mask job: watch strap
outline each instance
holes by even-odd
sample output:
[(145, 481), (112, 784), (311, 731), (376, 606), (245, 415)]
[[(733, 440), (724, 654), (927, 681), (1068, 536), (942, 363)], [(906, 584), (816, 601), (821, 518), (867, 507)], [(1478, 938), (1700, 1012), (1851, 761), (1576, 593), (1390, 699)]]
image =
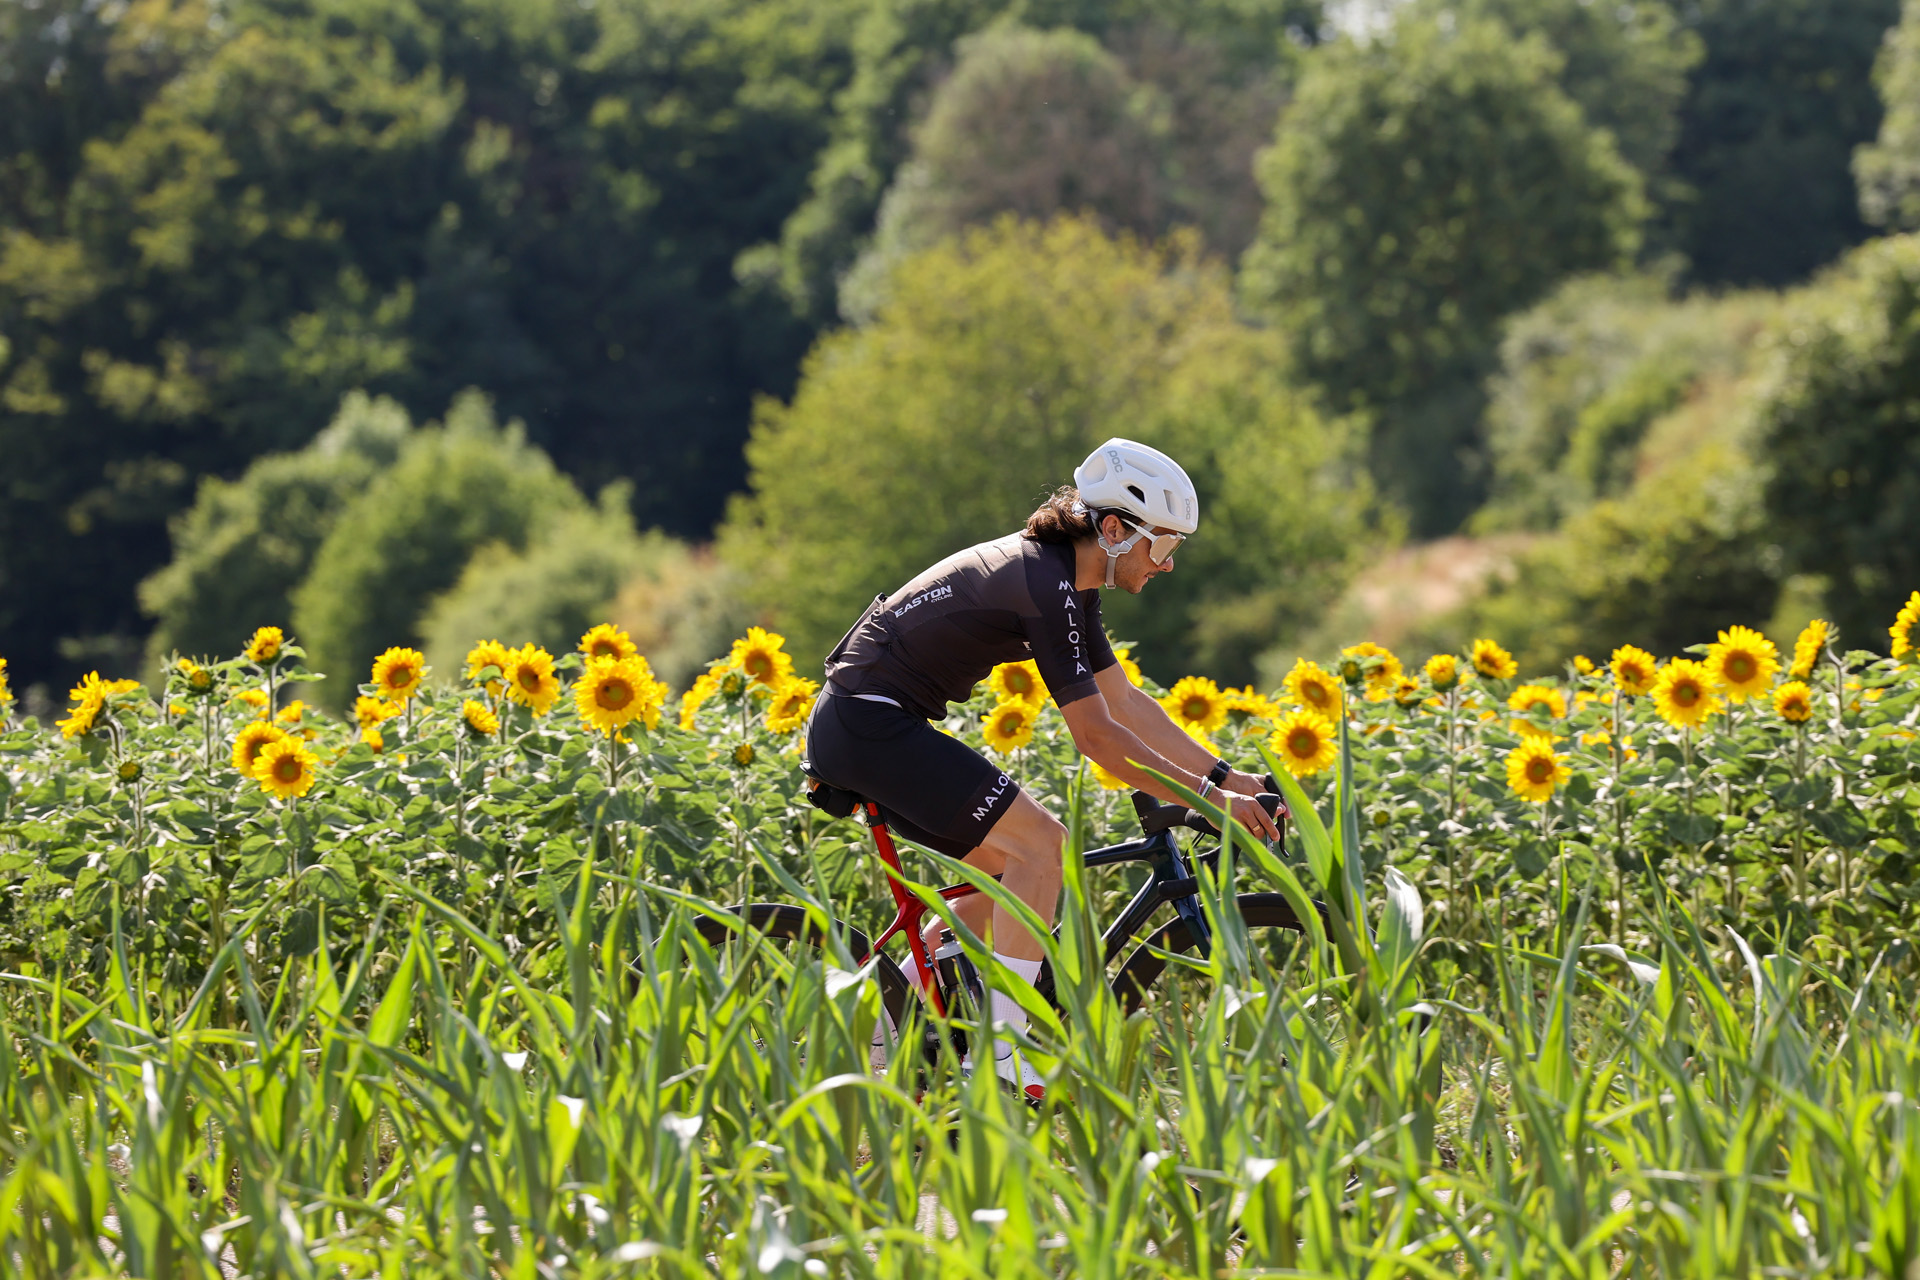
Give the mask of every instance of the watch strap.
[(1232, 769), (1228, 762), (1223, 759), (1217, 759), (1207, 775), (1208, 780), (1216, 786), (1222, 785), (1232, 773)]

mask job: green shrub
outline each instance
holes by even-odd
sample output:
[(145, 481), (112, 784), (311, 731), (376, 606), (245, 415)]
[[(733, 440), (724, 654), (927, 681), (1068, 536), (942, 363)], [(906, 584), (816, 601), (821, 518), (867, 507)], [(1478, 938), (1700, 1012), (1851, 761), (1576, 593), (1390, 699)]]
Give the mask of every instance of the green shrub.
[(1879, 240), (1858, 250), (1824, 285), (1803, 295), (1788, 327), (1777, 375), (1758, 408), (1758, 444), (1770, 468), (1765, 507), (1793, 570), (1825, 577), (1827, 605), (1851, 646), (1885, 648), (1892, 615), (1920, 584), (1920, 235)]
[(174, 559), (140, 585), (141, 606), (158, 620), (148, 646), (155, 660), (172, 651), (200, 655), (228, 653), (259, 625), (288, 625), (292, 612), (291, 598), (342, 508), (399, 455), (411, 428), (405, 410), (393, 400), (351, 392), (330, 425), (299, 452), (262, 457), (234, 482), (212, 477), (202, 480), (194, 506), (172, 523)]
[(411, 437), (397, 461), (342, 510), (316, 555), (311, 574), (293, 595), (293, 625), (317, 668), (347, 675), (324, 687), (324, 699), (337, 707), (351, 700), (354, 681), (385, 647), (423, 643), (420, 619), (430, 601), (456, 584), (476, 550), (495, 543), (519, 550), (566, 515), (586, 510), (585, 500), (540, 451), (525, 444), (517, 423), (501, 431), (484, 396), (470, 391), (455, 399), (443, 427), (430, 426)]
[(1701, 446), (1620, 498), (1602, 500), (1569, 519), (1557, 534), (1519, 556), (1514, 571), (1471, 606), (1457, 629), (1460, 637), (1492, 635), (1511, 647), (1525, 674), (1553, 672), (1578, 652), (1602, 661), (1616, 646), (1633, 643), (1664, 657), (1680, 655), (1690, 645), (1713, 640), (1720, 628), (1770, 617), (1781, 586), (1761, 497), (1761, 474), (1735, 444), (1718, 439)]
[(1086, 219), (1064, 219), (1043, 227), (1006, 220), (907, 259), (893, 275), (891, 299), (871, 326), (830, 336), (815, 348), (791, 404), (762, 403), (748, 448), (752, 492), (735, 503), (719, 538), (724, 558), (746, 576), (750, 603), (770, 611), (808, 662), (824, 653), (872, 598), (961, 546), (1018, 529), (1044, 492), (1063, 482), (1095, 443), (1122, 434), (1165, 448), (1189, 470), (1200, 492), (1204, 522), (1171, 574), (1138, 599), (1108, 599), (1109, 629), (1142, 643), (1143, 658), (1162, 674), (1196, 663), (1227, 679), (1252, 675), (1254, 655), (1310, 616), (1343, 582), (1368, 536), (1369, 495), (1349, 425), (1325, 420), (1286, 381), (1279, 337), (1235, 322), (1225, 270), (1198, 257), (1190, 238), (1157, 249), (1108, 237)]
[(685, 546), (662, 533), (636, 534), (628, 507), (628, 491), (625, 485), (608, 486), (596, 508), (565, 510), (519, 552), (504, 542), (489, 543), (475, 551), (455, 585), (429, 605), (419, 624), (430, 666), (441, 680), (457, 679), (471, 645), (482, 639), (498, 639), (513, 645), (534, 642), (556, 653), (573, 649), (586, 629), (609, 619), (612, 604), (626, 582), (648, 563), (666, 557), (686, 558)]

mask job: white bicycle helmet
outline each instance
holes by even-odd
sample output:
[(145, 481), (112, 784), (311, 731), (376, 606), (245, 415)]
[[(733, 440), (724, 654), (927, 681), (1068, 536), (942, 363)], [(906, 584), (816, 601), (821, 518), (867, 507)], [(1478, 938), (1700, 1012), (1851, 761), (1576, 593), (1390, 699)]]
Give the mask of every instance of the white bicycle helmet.
[[(1199, 505), (1195, 488), (1184, 470), (1166, 454), (1135, 441), (1114, 437), (1097, 447), (1073, 473), (1081, 503), (1090, 510), (1120, 513), (1135, 529), (1133, 536), (1115, 545), (1099, 535), (1099, 542), (1109, 558), (1105, 587), (1114, 587), (1118, 559), (1145, 535), (1147, 527), (1156, 526), (1173, 531), (1182, 537), (1198, 530)], [(1165, 557), (1156, 547), (1155, 561)]]

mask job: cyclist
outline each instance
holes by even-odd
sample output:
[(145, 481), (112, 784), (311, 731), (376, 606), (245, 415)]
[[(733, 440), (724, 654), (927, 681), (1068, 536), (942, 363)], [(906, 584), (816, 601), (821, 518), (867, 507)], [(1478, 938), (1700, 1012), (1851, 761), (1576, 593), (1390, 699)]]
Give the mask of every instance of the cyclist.
[[(1201, 792), (1226, 791), (1231, 815), (1261, 840), (1279, 838), (1274, 819), (1252, 798), (1264, 789), (1259, 778), (1231, 769), (1176, 725), (1157, 702), (1130, 683), (1111, 650), (1101, 622), (1100, 588), (1140, 592), (1151, 579), (1174, 569), (1175, 550), (1198, 526), (1198, 499), (1188, 475), (1164, 452), (1116, 437), (1100, 445), (1028, 519), (1022, 531), (958, 551), (873, 603), (827, 658), (823, 691), (808, 724), (805, 769), (815, 778), (875, 802), (893, 831), (989, 873), (1051, 925), (1062, 883), (1063, 825), (997, 765), (933, 726), (999, 664), (1033, 658), (1080, 751), (1133, 786), (1168, 802), (1179, 798), (1148, 772), (1149, 768)], [(1029, 984), (1039, 975), (1042, 943), (983, 895), (973, 895), (957, 908), (968, 927), (992, 943), (996, 960)], [(997, 1073), (1037, 1101), (1045, 1097), (1042, 1081), (1003, 1034), (993, 1042)], [(1028, 1021), (1018, 1002), (996, 989), (990, 998), (992, 1020), (1018, 1032)], [(909, 958), (906, 977), (918, 988), (918, 965)]]

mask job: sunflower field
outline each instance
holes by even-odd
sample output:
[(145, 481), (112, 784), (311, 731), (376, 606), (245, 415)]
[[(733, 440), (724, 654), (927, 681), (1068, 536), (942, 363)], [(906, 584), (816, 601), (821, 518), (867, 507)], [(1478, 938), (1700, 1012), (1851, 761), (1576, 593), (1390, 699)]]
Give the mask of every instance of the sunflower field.
[[(1199, 676), (1160, 689), (1121, 659), (1192, 736), (1287, 788), (1295, 819), (1284, 849), (1235, 841), (1200, 885), (1220, 938), (1129, 1017), (1108, 992), (1097, 932), (1138, 876), (1083, 868), (1078, 852), (1138, 833), (1123, 783), (1080, 757), (1032, 664), (1001, 666), (942, 726), (1007, 766), (1068, 823), (1067, 890), (1049, 959), (1058, 1007), (1029, 1033), (1050, 1101), (1034, 1110), (944, 1062), (872, 1061), (878, 982), (836, 939), (805, 964), (740, 933), (714, 947), (694, 931), (740, 900), (782, 899), (874, 931), (891, 913), (863, 828), (809, 807), (798, 765), (800, 732), (817, 692), (775, 635), (755, 628), (677, 695), (617, 628), (594, 627), (570, 654), (484, 642), (452, 673), (401, 647), (378, 657), (346, 721), (316, 712), (295, 638), (264, 627), (231, 659), (176, 658), (159, 688), (89, 675), (55, 726), (18, 718), (0, 670), (0, 1251), (22, 1275), (984, 1276), (1907, 1275), (1920, 1263), (1920, 1009), (1914, 971), (1920, 692), (1910, 640), (1918, 592), (1891, 625), (1891, 657), (1848, 649), (1819, 621), (1787, 653), (1743, 627), (1664, 660), (1631, 646), (1528, 681), (1494, 639), (1414, 663), (1370, 643), (1297, 665), (1277, 690), (1224, 689)], [(1243, 926), (1224, 894), (1288, 886), (1324, 902), (1326, 927), (1270, 939)], [(934, 885), (958, 876), (937, 854), (909, 854), (908, 873)]]

